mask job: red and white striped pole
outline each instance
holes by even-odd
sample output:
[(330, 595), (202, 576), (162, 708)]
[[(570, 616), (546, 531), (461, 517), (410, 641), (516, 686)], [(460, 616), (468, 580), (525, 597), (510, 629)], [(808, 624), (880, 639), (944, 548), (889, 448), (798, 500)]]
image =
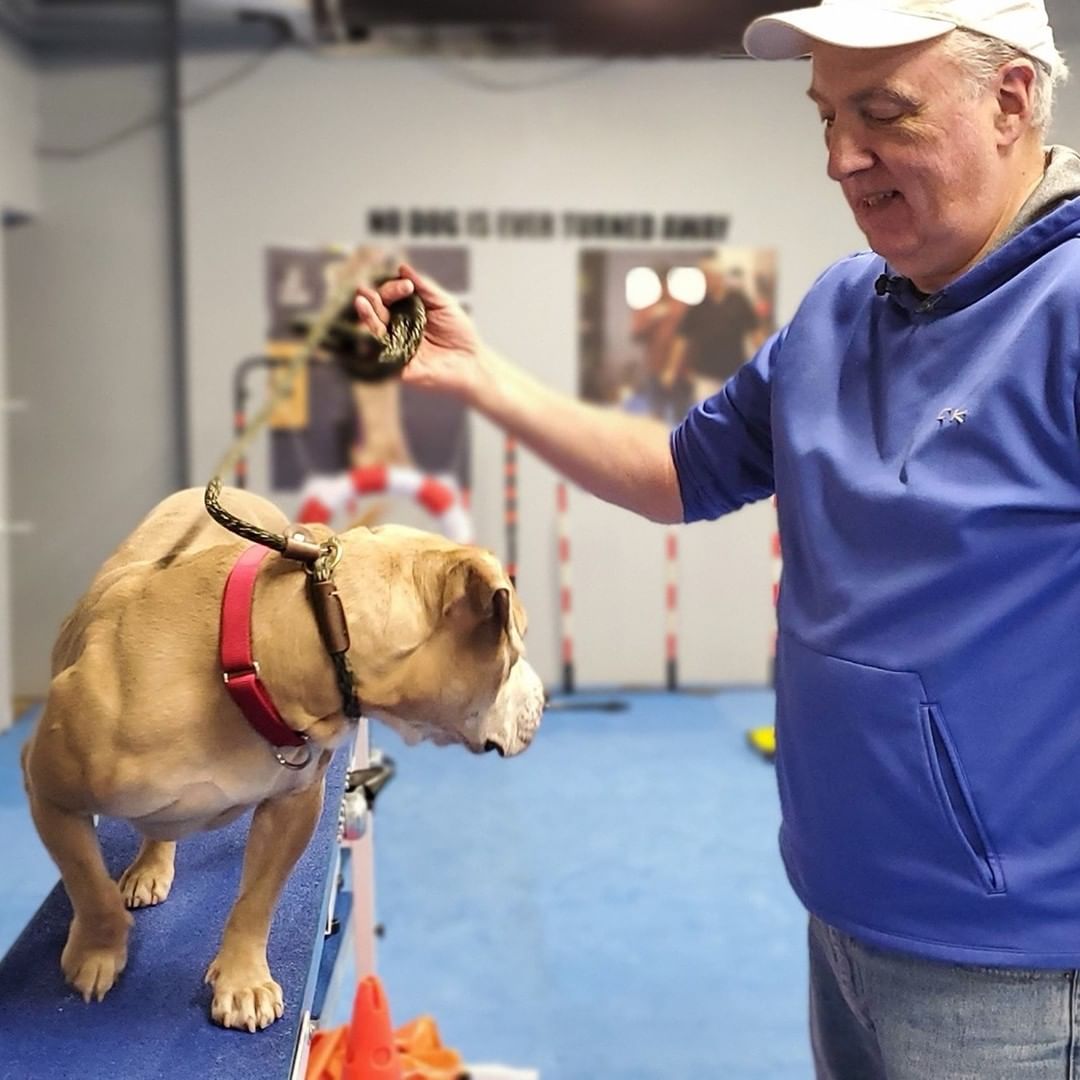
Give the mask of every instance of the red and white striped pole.
[(508, 435), (505, 440), (504, 461), (504, 520), (506, 555), (505, 559), (507, 573), (512, 583), (516, 586), (518, 569), (518, 510), (517, 487), (517, 444), (515, 438)]
[(563, 680), (563, 693), (574, 693), (574, 664), (572, 626), (572, 600), (570, 566), (570, 544), (568, 524), (568, 495), (566, 483), (560, 481), (557, 485), (556, 493), (557, 497), (556, 517), (558, 544), (560, 598), (560, 616)]
[(668, 528), (666, 534), (666, 557), (667, 573), (666, 596), (666, 678), (668, 691), (675, 691), (678, 686), (678, 538), (676, 528)]

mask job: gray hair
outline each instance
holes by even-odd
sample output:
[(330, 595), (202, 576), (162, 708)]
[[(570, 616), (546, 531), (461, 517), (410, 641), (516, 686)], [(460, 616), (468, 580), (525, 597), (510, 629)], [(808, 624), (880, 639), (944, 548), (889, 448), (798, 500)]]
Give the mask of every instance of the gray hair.
[(1029, 59), (1034, 65), (1036, 74), (1032, 95), (1032, 126), (1045, 133), (1052, 119), (1055, 88), (1067, 80), (1069, 72), (1065, 58), (1056, 50), (1055, 63), (1050, 67), (1011, 45), (981, 33), (961, 28), (946, 36), (945, 45), (950, 55), (968, 73), (974, 91), (980, 91), (990, 84), (1004, 65), (1018, 59)]

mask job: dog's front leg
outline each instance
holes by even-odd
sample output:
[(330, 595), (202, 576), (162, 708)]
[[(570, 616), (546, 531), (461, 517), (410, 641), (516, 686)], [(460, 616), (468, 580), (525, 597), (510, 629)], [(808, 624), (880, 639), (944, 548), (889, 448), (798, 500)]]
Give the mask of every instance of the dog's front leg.
[(207, 972), (206, 981), (215, 987), (211, 1011), (214, 1020), (226, 1027), (247, 1029), (252, 1032), (267, 1026), (283, 1015), (282, 989), (272, 977), (265, 957), (269, 928), (280, 892), (295, 862), (309, 842), (321, 810), (323, 794), (322, 778), (304, 791), (262, 802), (255, 811), (247, 843), (239, 895), (225, 926), (221, 947)]
[(110, 877), (103, 860), (91, 816), (66, 810), (35, 794), (28, 786), (32, 817), (40, 837), (59, 869), (74, 912), (67, 940), (61, 955), (61, 966), (68, 983), (80, 992), (85, 1000), (104, 997), (126, 965), (128, 932), (133, 919), (126, 910), (118, 887)]

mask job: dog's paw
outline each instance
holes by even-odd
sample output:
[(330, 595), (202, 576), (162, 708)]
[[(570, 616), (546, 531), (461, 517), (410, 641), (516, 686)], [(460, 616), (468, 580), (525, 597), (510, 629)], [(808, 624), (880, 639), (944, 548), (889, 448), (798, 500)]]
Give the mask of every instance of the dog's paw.
[(100, 1001), (113, 986), (127, 964), (126, 927), (121, 941), (111, 944), (99, 942), (85, 943), (74, 926), (61, 955), (61, 966), (67, 982), (78, 991), (86, 1002), (95, 999)]
[(210, 1012), (214, 1021), (226, 1028), (247, 1029), (250, 1033), (265, 1028), (283, 1015), (284, 1007), (283, 994), (280, 986), (272, 977), (265, 960), (237, 963), (229, 963), (219, 954), (211, 964), (207, 972), (205, 981), (213, 985), (214, 993)]
[(133, 909), (155, 905), (162, 902), (168, 897), (174, 877), (173, 863), (141, 865), (137, 860), (120, 877), (118, 885), (126, 907)]

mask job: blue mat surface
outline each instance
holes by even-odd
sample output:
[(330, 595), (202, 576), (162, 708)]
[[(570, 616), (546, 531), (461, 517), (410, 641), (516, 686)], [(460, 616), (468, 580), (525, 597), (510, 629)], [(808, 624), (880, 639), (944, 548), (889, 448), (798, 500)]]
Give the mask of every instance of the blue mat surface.
[[(58, 962), (72, 912), (65, 893), (58, 885), (0, 964), (0, 1080), (92, 1080), (123, 1077), (127, 1080), (236, 1080), (253, 1076), (265, 1080), (288, 1080), (304, 996), (315, 989), (309, 975), (321, 945), (326, 895), (337, 843), (337, 819), (349, 751), (343, 747), (330, 767), (325, 805), (318, 829), (285, 887), (270, 935), (269, 960), (273, 975), (284, 989), (285, 1017), (261, 1033), (222, 1030), (209, 1019), (211, 991), (201, 980), (217, 949), (224, 923), (237, 891), (250, 814), (222, 830), (190, 837), (178, 845), (176, 878), (170, 897), (160, 906), (135, 911), (126, 971), (103, 1002), (86, 1003), (64, 983)], [(103, 820), (98, 831), (114, 878), (132, 861), (138, 846), (137, 835), (124, 823)]]

